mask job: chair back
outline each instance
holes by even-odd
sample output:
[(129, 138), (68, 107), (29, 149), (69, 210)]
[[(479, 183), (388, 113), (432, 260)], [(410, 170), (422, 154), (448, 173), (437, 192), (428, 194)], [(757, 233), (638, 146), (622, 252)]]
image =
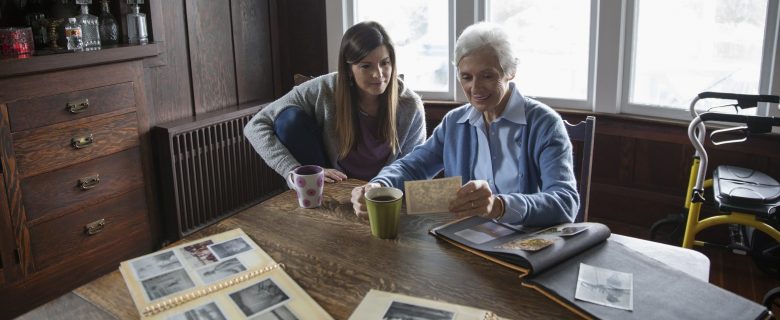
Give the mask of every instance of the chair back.
[(573, 146), (574, 171), (577, 181), (577, 186), (581, 203), (574, 222), (583, 222), (588, 220), (588, 212), (591, 174), (595, 129), (596, 118), (593, 116), (587, 116), (585, 120), (573, 125), (564, 119), (564, 123)]

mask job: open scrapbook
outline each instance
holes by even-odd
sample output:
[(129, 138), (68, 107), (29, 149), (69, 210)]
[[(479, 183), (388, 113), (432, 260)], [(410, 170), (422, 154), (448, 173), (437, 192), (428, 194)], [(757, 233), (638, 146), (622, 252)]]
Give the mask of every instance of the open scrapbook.
[[(483, 217), (471, 216), (432, 229), (430, 233), (460, 248), (506, 267), (519, 271), (522, 285), (536, 290), (583, 318), (632, 319), (704, 318), (712, 319), (763, 318), (767, 312), (763, 306), (701, 280), (609, 239), (611, 232), (605, 225), (597, 223), (583, 223), (567, 224), (544, 229), (526, 229), (504, 224)], [(592, 268), (609, 271), (614, 275), (630, 275), (630, 286), (619, 286), (604, 282), (594, 282), (582, 281), (581, 272)], [(587, 286), (594, 296), (603, 295), (604, 305), (585, 300), (575, 295), (580, 286)], [(623, 309), (614, 306), (622, 298), (628, 302)]]
[(276, 262), (240, 229), (229, 231), (165, 249), (120, 263), (120, 271), (142, 318), (171, 319), (332, 319), (283, 269), (283, 265)]

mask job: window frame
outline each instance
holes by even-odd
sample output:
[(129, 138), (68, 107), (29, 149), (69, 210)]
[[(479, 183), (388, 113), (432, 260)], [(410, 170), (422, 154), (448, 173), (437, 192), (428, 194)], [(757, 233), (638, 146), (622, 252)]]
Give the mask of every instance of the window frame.
[[(647, 117), (690, 121), (691, 117), (687, 109), (630, 103), (629, 98), (634, 60), (636, 21), (638, 0), (591, 0), (588, 72), (588, 91), (586, 100), (539, 97), (537, 99), (555, 108), (579, 109), (597, 113), (622, 114)], [(777, 1), (767, 0), (767, 10), (759, 80), (759, 94), (780, 94), (780, 27), (780, 5)], [(489, 7), (488, 0), (448, 0), (451, 20), (449, 28), (449, 58), (451, 62), (454, 58), (453, 46), (457, 36), (468, 26), (476, 22), (485, 20)], [(354, 0), (326, 1), (328, 33), (329, 70), (335, 71), (340, 37), (351, 24), (354, 18)], [(449, 63), (451, 77), (448, 92), (434, 92), (416, 91), (426, 100), (441, 100), (465, 103), (466, 99), (459, 85), (454, 64)], [(761, 103), (757, 110), (757, 115), (766, 116), (780, 116), (780, 107)], [(691, 93), (692, 100), (696, 93)]]

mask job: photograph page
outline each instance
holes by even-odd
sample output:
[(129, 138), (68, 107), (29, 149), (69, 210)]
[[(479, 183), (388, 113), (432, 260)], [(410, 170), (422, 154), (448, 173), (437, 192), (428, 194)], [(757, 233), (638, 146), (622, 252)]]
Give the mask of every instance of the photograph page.
[(438, 320), (475, 320), (498, 319), (496, 315), (489, 311), (467, 306), (460, 305), (441, 301), (436, 301), (427, 299), (371, 289), (365, 296), (361, 302), (349, 318), (349, 320), (378, 319), (415, 319)]
[(277, 263), (247, 235), (240, 228), (172, 247), (122, 262), (119, 269), (141, 317), (167, 318), (178, 319), (205, 319), (262, 318), (262, 314), (295, 314), (295, 308), (310, 314), (312, 309), (325, 318), (330, 318), (284, 271), (282, 265)]
[(493, 261), (499, 260), (508, 263), (509, 267), (528, 274), (542, 271), (561, 262), (602, 242), (610, 236), (610, 231), (605, 225), (596, 223), (585, 223), (567, 224), (541, 229), (520, 228), (510, 225), (500, 223), (488, 218), (472, 216), (432, 229), (431, 233), (473, 253), (477, 254)]

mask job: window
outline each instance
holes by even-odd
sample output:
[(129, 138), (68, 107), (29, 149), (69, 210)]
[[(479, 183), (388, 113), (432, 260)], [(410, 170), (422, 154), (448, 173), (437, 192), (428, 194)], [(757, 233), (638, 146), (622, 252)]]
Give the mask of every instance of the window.
[[(357, 21), (376, 20), (386, 27), (396, 43), (399, 72), (405, 75), (406, 83), (426, 99), (464, 100), (452, 65), (454, 40), (463, 29), (474, 22), (486, 20), (503, 25), (513, 39), (519, 63), (515, 81), (523, 94), (536, 98), (554, 107), (575, 108), (607, 113), (621, 113), (689, 120), (688, 106), (695, 95), (703, 91), (719, 91), (752, 94), (780, 94), (780, 51), (778, 47), (778, 2), (766, 0), (636, 0), (616, 1), (578, 0), (412, 0), (397, 2), (370, 0), (327, 1), (332, 13), (328, 17), (329, 28), (340, 26), (342, 31)], [(780, 115), (780, 110), (762, 105), (755, 113), (763, 115)], [(339, 37), (329, 35), (329, 46), (338, 46)]]

